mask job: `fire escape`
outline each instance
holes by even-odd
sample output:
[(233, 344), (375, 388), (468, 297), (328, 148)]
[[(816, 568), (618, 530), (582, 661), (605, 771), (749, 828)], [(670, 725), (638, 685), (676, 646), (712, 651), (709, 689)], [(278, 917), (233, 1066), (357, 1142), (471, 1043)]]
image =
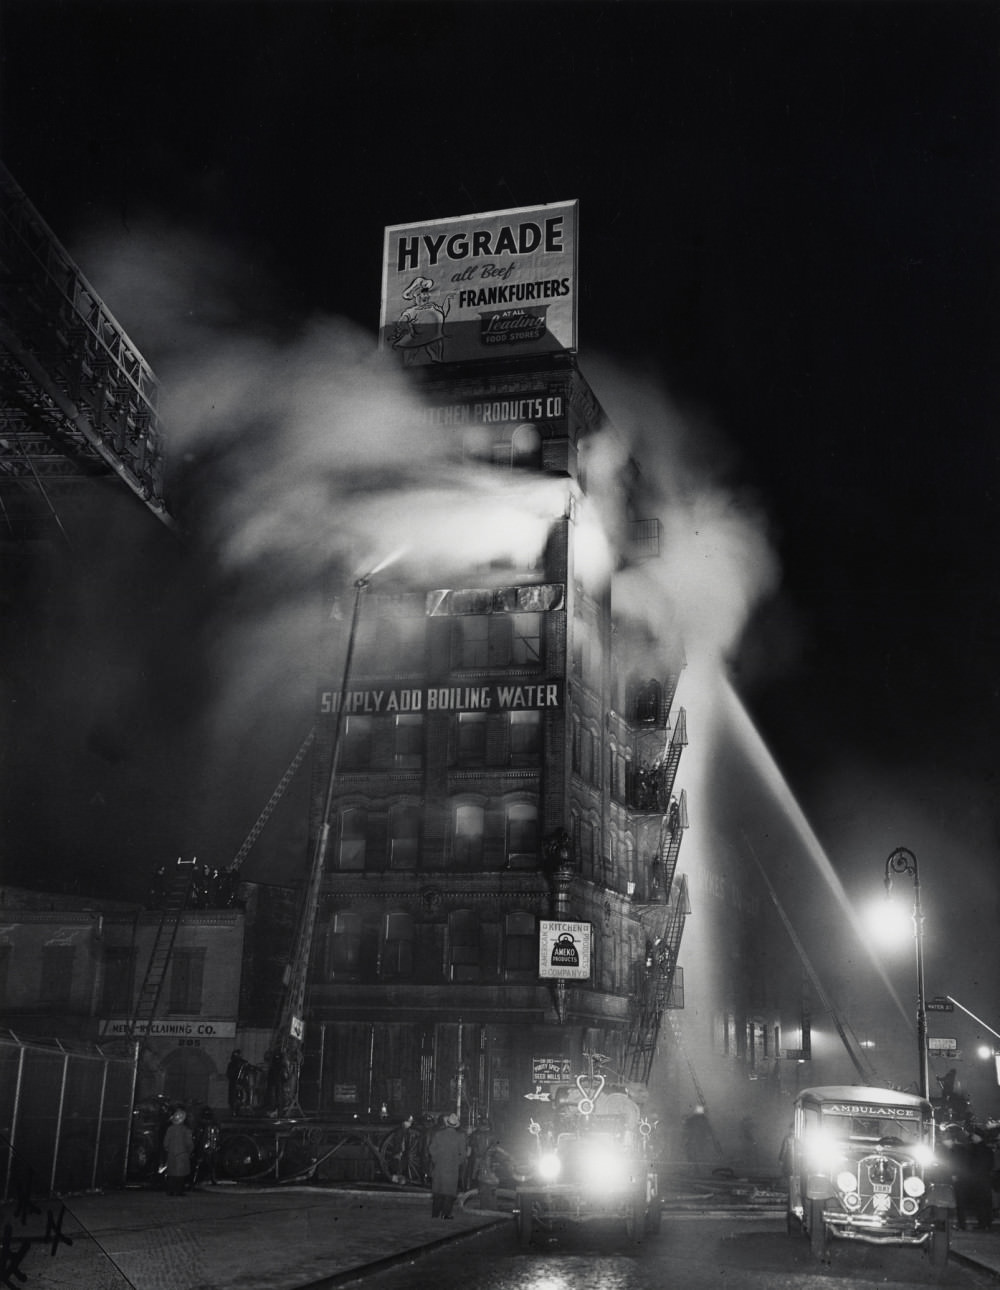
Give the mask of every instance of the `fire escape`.
[(666, 748), (662, 748), (677, 682), (677, 675), (664, 687), (653, 681), (635, 691), (630, 706), (636, 728), (637, 763), (628, 786), (628, 806), (637, 824), (640, 851), (646, 867), (633, 905), (645, 934), (642, 956), (632, 965), (630, 1026), (626, 1042), (625, 1071), (627, 1079), (648, 1082), (665, 1009), (683, 1007), (683, 969), (677, 964), (685, 922), (690, 909), (685, 877), (675, 880), (679, 851), (688, 822), (686, 794), (673, 792), (681, 755), (688, 741), (685, 710), (680, 707)]
[(9, 173), (0, 165), (0, 454), (0, 519), (12, 528), (11, 504), (28, 508), (33, 497), (61, 528), (56, 502), (62, 489), (98, 477), (117, 476), (165, 524), (173, 526), (163, 495), (164, 453), (156, 406), (157, 382), (152, 370)]

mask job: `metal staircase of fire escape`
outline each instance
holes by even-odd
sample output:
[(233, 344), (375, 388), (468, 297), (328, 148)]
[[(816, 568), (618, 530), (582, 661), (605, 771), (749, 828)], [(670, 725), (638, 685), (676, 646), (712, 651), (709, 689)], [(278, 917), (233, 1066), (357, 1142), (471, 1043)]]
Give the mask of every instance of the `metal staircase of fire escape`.
[(640, 911), (640, 918), (647, 935), (644, 956), (634, 967), (632, 1019), (626, 1043), (625, 1074), (628, 1079), (647, 1082), (655, 1056), (664, 1009), (677, 1005), (675, 983), (680, 983), (681, 993), (683, 977), (678, 960), (686, 917), (690, 910), (686, 878), (675, 884), (675, 875), (683, 834), (688, 826), (686, 795), (683, 789), (675, 799), (673, 791), (681, 754), (688, 741), (685, 710), (681, 707), (662, 767), (661, 793), (663, 801), (669, 802), (661, 824), (659, 848), (655, 862), (659, 870), (658, 901)]
[(183, 913), (190, 898), (195, 878), (196, 862), (178, 859), (175, 870), (165, 890), (160, 920), (142, 984), (136, 998), (135, 1005), (129, 1024), (129, 1037), (138, 1041), (141, 1049), (145, 1044), (159, 1001)]

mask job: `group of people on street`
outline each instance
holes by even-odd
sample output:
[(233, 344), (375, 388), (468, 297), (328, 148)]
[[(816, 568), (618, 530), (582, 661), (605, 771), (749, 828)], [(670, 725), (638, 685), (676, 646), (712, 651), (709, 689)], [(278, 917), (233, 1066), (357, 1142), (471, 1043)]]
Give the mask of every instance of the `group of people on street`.
[(387, 1142), (386, 1157), (393, 1181), (400, 1183), (412, 1182), (430, 1185), (432, 1218), (451, 1219), (458, 1194), (475, 1188), (479, 1190), (481, 1208), (494, 1208), (496, 1198), (496, 1188), (510, 1171), (509, 1156), (495, 1137), (488, 1121), (482, 1120), (469, 1134), (462, 1129), (457, 1113), (448, 1113), (421, 1128), (415, 1127), (413, 1114), (406, 1116)]

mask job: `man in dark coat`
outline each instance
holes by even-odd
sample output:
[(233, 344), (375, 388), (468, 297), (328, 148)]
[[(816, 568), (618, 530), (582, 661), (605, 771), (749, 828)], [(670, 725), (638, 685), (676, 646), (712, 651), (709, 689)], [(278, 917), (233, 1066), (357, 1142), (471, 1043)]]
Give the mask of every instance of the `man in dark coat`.
[(186, 1123), (186, 1112), (179, 1108), (173, 1112), (170, 1123), (164, 1138), (164, 1147), (166, 1154), (166, 1187), (168, 1195), (183, 1196), (187, 1187), (191, 1171), (191, 1159), (193, 1148), (193, 1136)]
[(992, 1222), (992, 1192), (991, 1185), (994, 1161), (993, 1150), (985, 1141), (979, 1130), (974, 1127), (965, 1150), (965, 1173), (964, 1218), (972, 1217), (980, 1230), (989, 1230)]
[(460, 1172), (466, 1158), (468, 1147), (466, 1136), (460, 1128), (457, 1114), (453, 1113), (445, 1117), (444, 1124), (433, 1136), (429, 1149), (432, 1165), (431, 1189), (432, 1193), (432, 1216), (450, 1220), (457, 1195)]

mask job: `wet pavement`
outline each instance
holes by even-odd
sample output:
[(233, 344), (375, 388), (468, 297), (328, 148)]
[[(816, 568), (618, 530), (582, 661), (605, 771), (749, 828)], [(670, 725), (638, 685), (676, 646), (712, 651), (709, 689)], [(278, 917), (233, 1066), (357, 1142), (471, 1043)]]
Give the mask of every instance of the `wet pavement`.
[[(312, 1290), (354, 1283), (381, 1269), (411, 1262), (446, 1243), (466, 1241), (494, 1225), (510, 1223), (510, 1198), (501, 1197), (496, 1210), (479, 1210), (477, 1192), (462, 1197), (451, 1220), (432, 1219), (428, 1192), (417, 1189), (353, 1189), (288, 1186), (268, 1188), (221, 1184), (201, 1187), (179, 1198), (144, 1189), (88, 1194), (39, 1204), (38, 1212), (19, 1216), (10, 1204), (4, 1208), (0, 1286), (44, 1290)], [(752, 1184), (715, 1189), (673, 1186), (664, 1198), (666, 1214), (707, 1216), (721, 1214), (784, 1221), (784, 1208), (775, 1192)], [(987, 1231), (953, 1231), (952, 1258), (1000, 1276), (1000, 1224)]]
[[(344, 1284), (378, 1268), (398, 1264), (447, 1242), (470, 1238), (485, 1227), (512, 1221), (509, 1215), (456, 1205), (452, 1220), (432, 1219), (428, 1192), (362, 1191), (300, 1187), (266, 1189), (219, 1185), (203, 1187), (177, 1198), (152, 1190), (130, 1190), (78, 1196), (48, 1205), (24, 1224), (5, 1211), (6, 1236), (0, 1287), (25, 1285), (28, 1290), (264, 1290), (299, 1290)], [(52, 1235), (53, 1223), (71, 1245)]]

